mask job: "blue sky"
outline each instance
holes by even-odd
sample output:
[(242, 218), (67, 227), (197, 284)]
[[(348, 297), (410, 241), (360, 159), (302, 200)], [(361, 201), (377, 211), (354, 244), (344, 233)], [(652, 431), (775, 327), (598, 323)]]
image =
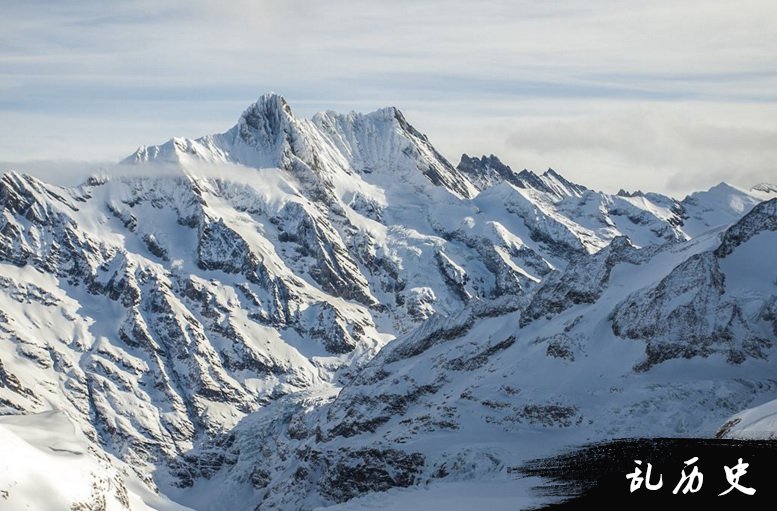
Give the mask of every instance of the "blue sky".
[(52, 166), (50, 160), (115, 161), (142, 144), (161, 142), (173, 136), (196, 136), (228, 129), (243, 109), (263, 92), (274, 91), (286, 96), (298, 116), (325, 109), (366, 111), (395, 104), (455, 164), (460, 154), (495, 153), (515, 168), (554, 168), (584, 184), (608, 190), (622, 186), (680, 194), (724, 180), (743, 186), (777, 179), (777, 3), (770, 1), (666, 1), (640, 2), (593, 0), (588, 2), (526, 1), (395, 0), (391, 2), (339, 0), (321, 1), (92, 0), (0, 2), (0, 162), (31, 170)]

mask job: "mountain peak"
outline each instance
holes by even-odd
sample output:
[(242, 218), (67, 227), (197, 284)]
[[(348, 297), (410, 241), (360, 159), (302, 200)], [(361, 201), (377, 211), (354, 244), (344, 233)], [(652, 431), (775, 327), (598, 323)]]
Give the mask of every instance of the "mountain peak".
[(727, 193), (733, 193), (740, 194), (745, 193), (743, 189), (739, 188), (724, 181), (723, 181), (713, 186), (707, 190), (708, 192)]
[(246, 111), (258, 109), (266, 111), (282, 111), (289, 115), (294, 116), (289, 105), (285, 98), (281, 95), (273, 92), (268, 92), (261, 95), (256, 102), (249, 106)]
[(569, 181), (554, 170), (550, 168), (540, 175), (530, 170), (524, 169), (517, 173), (493, 154), (489, 156), (471, 157), (464, 152), (457, 169), (463, 173), (481, 190), (504, 181), (520, 188), (529, 188), (561, 198), (567, 196), (580, 196), (587, 188)]
[(494, 167), (501, 166), (505, 166), (498, 157), (493, 154), (488, 156), (484, 155), (479, 158), (476, 156), (471, 157), (467, 153), (463, 153), (461, 157), (459, 165), (469, 165), (473, 164), (488, 165)]
[(518, 186), (519, 184), (516, 180), (516, 174), (510, 167), (506, 165), (495, 155), (476, 157), (471, 157), (465, 153), (461, 157), (457, 169), (464, 174), (479, 190), (483, 190), (495, 184), (505, 181), (510, 182)]
[(552, 168), (548, 168), (542, 175), (545, 179), (546, 183), (554, 190), (554, 193), (564, 196), (581, 196), (587, 189), (585, 186), (574, 183), (568, 180)]
[(381, 110), (390, 114), (404, 131), (426, 143), (426, 144), (430, 144), (427, 136), (419, 131), (407, 121), (405, 117), (401, 111), (395, 107), (388, 107)]
[(716, 185), (712, 186), (706, 190), (693, 192), (685, 197), (682, 202), (692, 202), (700, 196), (705, 196), (728, 197), (732, 195), (747, 195), (744, 191), (725, 182), (721, 182)]
[(777, 185), (769, 183), (759, 183), (752, 187), (750, 191), (753, 192), (769, 195), (777, 195)]
[(406, 122), (402, 113), (399, 109), (393, 106), (389, 106), (385, 107), (379, 108), (371, 114), (380, 116), (388, 120), (395, 119), (401, 119)]
[(285, 98), (275, 93), (264, 93), (256, 102), (252, 104), (242, 113), (238, 122), (238, 126), (250, 128), (254, 130), (267, 131), (272, 131), (290, 119), (294, 118), (291, 108)]

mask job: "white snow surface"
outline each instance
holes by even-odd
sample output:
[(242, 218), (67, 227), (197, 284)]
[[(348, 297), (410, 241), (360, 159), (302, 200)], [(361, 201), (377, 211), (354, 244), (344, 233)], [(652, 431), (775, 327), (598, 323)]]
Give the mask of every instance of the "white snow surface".
[(152, 492), (123, 464), (101, 452), (62, 411), (51, 410), (37, 414), (0, 416), (0, 444), (3, 456), (0, 460), (0, 501), (3, 510), (18, 511), (33, 509), (44, 510), (68, 510), (73, 509), (117, 511), (121, 510), (136, 511), (156, 510), (165, 511), (185, 511), (189, 509)]

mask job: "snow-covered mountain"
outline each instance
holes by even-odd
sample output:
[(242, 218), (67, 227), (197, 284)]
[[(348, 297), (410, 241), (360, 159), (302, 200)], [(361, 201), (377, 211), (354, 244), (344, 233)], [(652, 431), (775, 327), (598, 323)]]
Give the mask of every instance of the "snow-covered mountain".
[[(193, 509), (307, 509), (338, 504), (382, 506), (388, 502), (375, 492), (427, 483), (470, 497), (486, 486), (508, 506), (529, 489), (511, 470), (523, 460), (586, 440), (637, 435), (712, 435), (732, 413), (777, 397), (773, 366), (777, 286), (772, 258), (777, 227), (773, 186), (762, 184), (747, 192), (723, 183), (680, 200), (654, 193), (602, 193), (571, 182), (553, 170), (516, 172), (494, 156), (468, 157), (453, 165), (393, 107), (367, 114), (326, 112), (300, 120), (282, 97), (268, 93), (249, 107), (226, 133), (141, 147), (109, 175), (96, 175), (74, 188), (56, 187), (19, 172), (7, 171), (0, 180), (0, 411), (0, 432), (22, 452), (57, 440), (23, 436), (19, 424), (56, 432), (95, 460), (80, 459), (73, 472), (100, 479), (88, 497), (75, 487), (60, 497), (76, 505), (117, 509), (177, 509), (167, 497)], [(13, 463), (0, 474), (0, 492), (16, 493)], [(422, 498), (411, 491), (397, 502)]]
[[(712, 436), (727, 416), (777, 393), (774, 371), (776, 285), (763, 274), (777, 275), (773, 261), (756, 255), (777, 249), (777, 199), (757, 206), (730, 229), (710, 232), (686, 243), (638, 249), (621, 237), (595, 255), (585, 257), (539, 285), (530, 300), (474, 302), (452, 317), (434, 317), (417, 330), (385, 346), (337, 396), (319, 393), (317, 406), (309, 395), (277, 403), (240, 423), (229, 446), (232, 458), (207, 480), (196, 482), (194, 495), (215, 493), (214, 502), (231, 502), (236, 494), (262, 509), (315, 508), (365, 495), (365, 508), (375, 504), (371, 492), (414, 483), (462, 491), (461, 484), (484, 481), (508, 496), (496, 506), (508, 510), (515, 500), (508, 490), (522, 483), (515, 474), (525, 460), (585, 442), (616, 437), (653, 436)], [(213, 448), (204, 448), (196, 456), (208, 457)], [(250, 477), (262, 470), (259, 483)], [(356, 473), (372, 474), (366, 481)]]

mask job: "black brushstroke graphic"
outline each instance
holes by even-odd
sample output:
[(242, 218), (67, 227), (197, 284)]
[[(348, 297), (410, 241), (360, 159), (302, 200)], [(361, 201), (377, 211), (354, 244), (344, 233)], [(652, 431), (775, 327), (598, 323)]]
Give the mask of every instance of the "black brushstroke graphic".
[[(659, 504), (681, 505), (691, 503), (695, 505), (705, 503), (709, 504), (736, 505), (738, 509), (774, 509), (777, 493), (777, 441), (749, 441), (714, 439), (661, 438), (657, 439), (626, 439), (588, 445), (553, 458), (532, 460), (517, 470), (524, 475), (546, 478), (547, 483), (535, 489), (541, 494), (560, 498), (555, 503), (544, 506), (543, 510), (590, 509), (605, 505), (648, 506)], [(692, 467), (686, 467), (684, 462), (698, 456), (696, 464), (703, 476), (703, 484), (697, 493), (682, 493), (683, 485), (677, 494), (672, 493), (680, 479), (683, 468), (689, 475)], [(663, 485), (659, 490), (649, 491), (643, 483), (640, 489), (630, 493), (630, 481), (625, 475), (635, 472), (635, 460), (641, 460), (642, 478), (649, 462), (652, 466), (651, 483), (657, 483), (660, 473), (663, 477)], [(748, 465), (746, 474), (739, 479), (739, 485), (756, 489), (755, 495), (748, 496), (735, 489), (726, 495), (718, 496), (731, 487), (723, 467), (733, 468), (741, 458)]]

